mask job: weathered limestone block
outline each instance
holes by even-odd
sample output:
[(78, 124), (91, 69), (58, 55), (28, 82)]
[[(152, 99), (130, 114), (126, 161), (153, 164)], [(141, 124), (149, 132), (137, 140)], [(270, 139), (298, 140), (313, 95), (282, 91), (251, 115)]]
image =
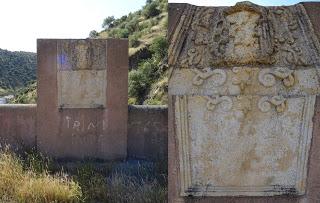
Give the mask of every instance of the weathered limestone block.
[(254, 196), (279, 194), (295, 192), (304, 193), (307, 158), (305, 154), (309, 147), (312, 130), (312, 117), (314, 108), (315, 96), (292, 98), (285, 99), (280, 96), (268, 97), (240, 95), (242, 96), (216, 96), (212, 97), (206, 96), (176, 96), (175, 105), (176, 112), (175, 117), (177, 127), (176, 131), (179, 143), (183, 143), (181, 147), (182, 152), (180, 165), (182, 191), (181, 195), (207, 196), (224, 195), (250, 195)]
[(128, 83), (128, 40), (116, 39), (63, 39), (59, 40), (51, 39), (39, 39), (38, 44), (38, 90), (37, 113), (37, 147), (44, 153), (57, 158), (97, 158), (113, 160), (126, 158), (127, 152), (127, 132), (128, 110), (127, 105)]
[[(306, 191), (309, 152), (313, 129), (313, 119), (316, 96), (320, 94), (319, 74), (320, 66), (320, 48), (318, 39), (304, 7), (300, 4), (284, 7), (263, 7), (247, 2), (241, 2), (232, 7), (198, 7), (190, 5), (179, 5), (169, 13), (169, 28), (174, 30), (169, 37), (169, 64), (170, 68), (169, 81), (169, 123), (172, 121), (169, 138), (169, 170), (173, 171), (169, 178), (169, 202), (183, 201), (182, 197), (245, 196), (304, 195)], [(181, 13), (172, 15), (173, 11)]]
[(169, 93), (173, 95), (198, 94), (210, 95), (214, 94), (221, 95), (237, 95), (242, 94), (273, 95), (294, 96), (304, 96), (312, 94), (316, 94), (320, 91), (318, 71), (316, 68), (301, 69), (293, 70), (284, 67), (266, 68), (252, 67), (242, 66), (244, 67), (224, 68), (225, 67), (213, 69), (209, 67), (202, 70), (196, 69), (178, 69), (174, 70), (170, 81), (170, 86)]

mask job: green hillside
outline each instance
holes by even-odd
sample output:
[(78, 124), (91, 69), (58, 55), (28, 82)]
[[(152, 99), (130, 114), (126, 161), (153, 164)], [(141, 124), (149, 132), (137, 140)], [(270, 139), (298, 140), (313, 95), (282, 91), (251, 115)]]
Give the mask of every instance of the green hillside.
[(37, 85), (36, 81), (30, 81), (29, 84), (24, 87), (18, 89), (13, 92), (15, 98), (8, 102), (10, 103), (21, 104), (29, 104), (36, 103), (37, 93)]
[(10, 89), (16, 89), (28, 85), (31, 81), (36, 79), (36, 54), (28, 52), (13, 52), (1, 49), (0, 50), (0, 92)]
[(103, 22), (102, 27), (105, 29), (99, 33), (95, 31), (90, 31), (90, 38), (129, 38), (129, 62), (130, 66), (129, 79), (129, 104), (167, 104), (167, 64), (167, 43), (166, 36), (168, 17), (166, 0), (147, 0), (146, 5), (140, 10), (117, 19), (112, 16), (107, 17)]

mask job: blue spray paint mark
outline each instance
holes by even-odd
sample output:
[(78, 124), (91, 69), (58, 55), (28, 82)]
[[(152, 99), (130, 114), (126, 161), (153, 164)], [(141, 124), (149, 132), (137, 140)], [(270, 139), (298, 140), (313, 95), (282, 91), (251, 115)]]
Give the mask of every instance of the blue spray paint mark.
[(65, 65), (67, 60), (67, 56), (63, 54), (59, 55), (59, 61), (61, 65)]
[(69, 63), (68, 64), (68, 59), (67, 55), (63, 54), (59, 54), (58, 56), (58, 60), (60, 64), (60, 66), (62, 70), (66, 70), (71, 69)]

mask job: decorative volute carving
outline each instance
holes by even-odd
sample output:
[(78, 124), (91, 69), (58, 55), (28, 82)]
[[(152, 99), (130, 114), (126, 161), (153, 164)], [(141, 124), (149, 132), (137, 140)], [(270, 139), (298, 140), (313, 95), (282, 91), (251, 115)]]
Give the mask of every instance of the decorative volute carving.
[(204, 80), (205, 80), (213, 75), (219, 75), (219, 77), (216, 81), (215, 79), (215, 86), (220, 86), (224, 84), (227, 78), (226, 72), (224, 70), (220, 69), (216, 69), (212, 70), (211, 68), (206, 68), (202, 70), (194, 69), (190, 69), (196, 74), (192, 81), (194, 85), (196, 85), (198, 86), (203, 84)]
[[(249, 2), (239, 2), (235, 6), (226, 8), (222, 7), (213, 8), (195, 7), (194, 18), (188, 17), (188, 31), (185, 36), (185, 46), (175, 51), (181, 55), (178, 58), (178, 63), (172, 64), (178, 68), (201, 68), (210, 66), (217, 67), (222, 67), (248, 65), (265, 65), (272, 64), (280, 66), (289, 65), (293, 67), (300, 66), (308, 66), (319, 62), (319, 57), (315, 51), (320, 48), (314, 43), (307, 43), (312, 37), (307, 26), (301, 25), (302, 22), (307, 21), (307, 19), (300, 20), (300, 25), (298, 18), (303, 11), (300, 5), (293, 7), (262, 7)], [(183, 26), (181, 29), (187, 29)], [(170, 53), (175, 50), (169, 50)]]
[(292, 87), (294, 85), (295, 79), (294, 75), (294, 71), (287, 68), (276, 67), (278, 68), (270, 69), (262, 69), (259, 74), (259, 82), (262, 84), (267, 87), (270, 87), (276, 84), (276, 78), (278, 78), (283, 81), (284, 86), (288, 87)]

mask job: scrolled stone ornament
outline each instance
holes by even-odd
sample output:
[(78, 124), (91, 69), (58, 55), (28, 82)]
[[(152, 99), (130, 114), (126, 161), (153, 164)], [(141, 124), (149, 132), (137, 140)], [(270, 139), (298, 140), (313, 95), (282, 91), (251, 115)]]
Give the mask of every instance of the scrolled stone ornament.
[(279, 113), (281, 113), (285, 111), (287, 107), (287, 103), (285, 98), (281, 96), (275, 96), (270, 99), (271, 104), (272, 104), (276, 107), (276, 111)]
[(260, 83), (267, 87), (271, 87), (271, 86), (275, 85), (276, 81), (276, 79), (270, 70), (271, 69), (264, 69), (262, 70), (261, 70), (259, 74), (258, 79)]
[(294, 84), (295, 80), (293, 75), (291, 73), (290, 75), (282, 80), (285, 86), (288, 87), (292, 87)]
[(205, 80), (212, 76), (216, 74), (220, 76), (215, 82), (214, 86), (219, 86), (223, 85), (226, 81), (227, 77), (227, 75), (225, 71), (220, 69), (216, 69), (212, 70), (211, 68), (206, 68), (202, 71), (198, 69), (190, 69), (196, 74), (194, 77), (192, 81), (193, 84), (197, 86), (199, 86), (203, 84), (204, 80)]
[(276, 111), (279, 113), (283, 113), (287, 108), (287, 103), (286, 99), (282, 96), (275, 96), (271, 98), (270, 98), (266, 96), (264, 97), (262, 97), (258, 102), (258, 108), (263, 112), (267, 112), (271, 110), (272, 106), (274, 106)]
[(235, 77), (232, 78), (232, 84), (237, 85), (238, 85), (241, 91), (245, 91), (244, 90), (247, 86), (252, 85), (252, 69), (250, 68), (234, 67), (232, 70), (233, 73), (235, 73)]
[(205, 97), (208, 101), (206, 105), (208, 110), (211, 111), (215, 110), (216, 106), (220, 104), (222, 108), (223, 111), (228, 111), (232, 109), (233, 103), (231, 98), (227, 96), (221, 96), (221, 97), (217, 95), (212, 97), (207, 96)]
[(195, 47), (191, 48), (187, 51), (187, 57), (183, 58), (181, 62), (181, 66), (185, 68), (189, 67), (190, 66), (195, 66), (199, 64), (202, 58), (202, 56), (199, 52), (199, 50)]
[(287, 68), (277, 67), (279, 68), (273, 69), (275, 70), (269, 69), (264, 69), (260, 71), (258, 78), (259, 82), (266, 87), (270, 87), (276, 84), (276, 80), (277, 78), (281, 80), (286, 87), (291, 87), (294, 85), (295, 81), (294, 74), (293, 76), (294, 71)]
[(293, 75), (294, 71), (287, 68), (276, 68), (273, 72), (274, 75), (279, 78), (282, 79), (283, 82), (286, 87), (290, 87), (294, 85), (295, 80)]
[(258, 108), (263, 112), (267, 112), (271, 110), (271, 103), (269, 102), (269, 98), (267, 97), (262, 97), (258, 102)]

